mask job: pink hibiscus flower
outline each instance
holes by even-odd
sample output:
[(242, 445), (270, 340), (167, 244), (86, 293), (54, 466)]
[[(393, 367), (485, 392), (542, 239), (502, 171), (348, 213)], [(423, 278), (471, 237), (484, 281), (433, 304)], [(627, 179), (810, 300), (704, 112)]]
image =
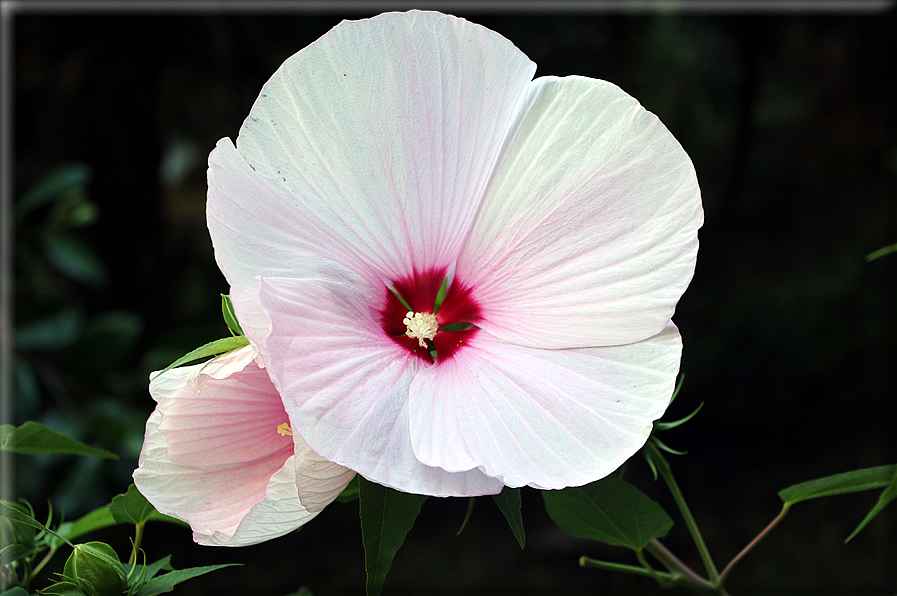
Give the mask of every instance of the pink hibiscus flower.
[(238, 546), (254, 544), (286, 534), (310, 520), (339, 495), (356, 473), (320, 458), (298, 435), (290, 435), (288, 417), (279, 395), (249, 345), (202, 364), (173, 369), (151, 379), (150, 392), (158, 404), (147, 423), (145, 439), (134, 481), (138, 489), (159, 511), (190, 523), (195, 541), (203, 545)]
[[(668, 404), (679, 364), (682, 343), (670, 317), (692, 276), (703, 215), (695, 171), (686, 153), (658, 119), (609, 82), (580, 77), (533, 77), (536, 66), (507, 39), (483, 27), (440, 13), (411, 11), (342, 24), (287, 60), (264, 86), (234, 144), (223, 138), (209, 157), (207, 218), (217, 261), (232, 288), (231, 297), (244, 331), (261, 353), (296, 431), (316, 453), (377, 483), (408, 492), (439, 496), (491, 494), (508, 485), (554, 489), (585, 484), (609, 474), (641, 447)], [(437, 294), (444, 281), (448, 289), (437, 310)]]

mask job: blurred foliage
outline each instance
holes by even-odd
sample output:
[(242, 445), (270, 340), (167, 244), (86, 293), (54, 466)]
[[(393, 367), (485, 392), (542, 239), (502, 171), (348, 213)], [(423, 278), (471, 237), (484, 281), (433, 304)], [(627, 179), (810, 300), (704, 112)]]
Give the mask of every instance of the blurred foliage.
[[(697, 169), (707, 210), (696, 274), (674, 317), (684, 337), (683, 369), (689, 380), (668, 415), (675, 420), (705, 401), (701, 414), (663, 439), (690, 454), (670, 461), (712, 550), (730, 558), (778, 512), (777, 490), (797, 482), (846, 470), (892, 463), (897, 452), (894, 357), (895, 259), (888, 256), (866, 263), (864, 256), (894, 242), (897, 187), (897, 42), (895, 13), (862, 15), (549, 14), (458, 14), (506, 35), (538, 65), (538, 75), (584, 75), (613, 81), (655, 112), (686, 148)], [(263, 83), (284, 60), (344, 18), (372, 16), (368, 14), (19, 14), (14, 20), (16, 233), (16, 424), (30, 418), (124, 457), (117, 463), (39, 455), (17, 469), (18, 490), (36, 504), (50, 497), (70, 518), (102, 504), (129, 484), (152, 401), (146, 391), (148, 376), (191, 349), (228, 334), (220, 319), (219, 294), (229, 291), (216, 266), (204, 220), (205, 157), (220, 137), (235, 137)], [(538, 493), (522, 490), (522, 513), (528, 542), (522, 552), (494, 507), (477, 507), (464, 533), (454, 536), (468, 509), (465, 500), (428, 499), (393, 566), (387, 591), (411, 593), (436, 583), (450, 593), (665, 593), (641, 580), (576, 568), (580, 554), (604, 559), (606, 551), (561, 533), (548, 519)], [(732, 593), (894, 593), (897, 530), (893, 505), (846, 546), (842, 542), (874, 503), (874, 496), (849, 514), (839, 497), (805, 503), (742, 563), (729, 584)], [(243, 561), (247, 565), (195, 580), (192, 593), (284, 594), (307, 584), (316, 594), (358, 593), (365, 585), (357, 503), (335, 504), (298, 534), (240, 550), (197, 548), (183, 528), (162, 528), (144, 541), (151, 559), (173, 550), (184, 566)], [(676, 552), (688, 552), (688, 532), (675, 525), (664, 542)], [(626, 477), (650, 488), (651, 470), (633, 461)], [(660, 488), (653, 497), (668, 511), (675, 508)]]

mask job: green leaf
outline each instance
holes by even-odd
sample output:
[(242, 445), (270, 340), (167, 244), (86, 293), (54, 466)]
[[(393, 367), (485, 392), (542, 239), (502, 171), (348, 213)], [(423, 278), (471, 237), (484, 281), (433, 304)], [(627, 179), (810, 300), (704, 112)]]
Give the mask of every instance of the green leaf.
[(59, 534), (71, 540), (79, 537), (92, 531), (115, 525), (117, 523), (112, 515), (110, 511), (110, 505), (105, 505), (90, 512), (75, 521), (63, 523), (58, 529)]
[[(160, 571), (167, 568), (171, 570), (169, 563), (172, 555), (168, 555), (146, 566), (144, 574), (138, 573), (132, 576), (132, 582), (137, 580), (142, 575), (144, 581), (152, 580)], [(132, 565), (126, 564), (124, 566), (127, 573), (130, 574)]]
[(865, 260), (869, 262), (891, 253), (897, 252), (897, 243), (889, 245), (874, 251), (865, 256)]
[(86, 163), (71, 163), (54, 169), (29, 188), (28, 192), (19, 199), (14, 207), (17, 221), (21, 222), (29, 212), (49, 202), (76, 188), (83, 187), (91, 177), (91, 169)]
[(107, 276), (105, 268), (96, 253), (79, 239), (65, 233), (47, 234), (43, 239), (43, 247), (47, 257), (57, 269), (74, 279), (83, 283), (96, 287), (102, 286), (106, 282)]
[(825, 477), (797, 484), (781, 490), (778, 494), (783, 502), (794, 503), (819, 497), (850, 493), (885, 487), (891, 482), (897, 470), (897, 465), (888, 465), (852, 471)]
[(632, 485), (614, 474), (585, 486), (568, 488), (558, 491), (543, 491), (543, 497), (549, 514), (562, 531), (573, 536), (640, 550), (652, 539), (665, 536), (673, 524), (672, 520), (657, 503)]
[(178, 359), (154, 376), (155, 378), (176, 367), (201, 359), (214, 356), (234, 350), (249, 344), (249, 340), (243, 336), (234, 336), (210, 342), (192, 351)]
[(375, 596), (380, 594), (396, 553), (403, 543), (415, 520), (426, 497), (425, 496), (399, 492), (368, 481), (360, 478), (359, 508), (365, 557), (366, 575), (366, 595)]
[(229, 295), (221, 294), (222, 302), (222, 312), (225, 322), (232, 334), (236, 336), (241, 336), (245, 335), (236, 317), (231, 300)]
[(2, 592), (0, 596), (28, 596), (28, 592), (22, 587), (16, 586)]
[(891, 482), (880, 495), (876, 504), (852, 533), (845, 539), (845, 543), (849, 542), (856, 535), (886, 506), (897, 497), (897, 472), (895, 472)]
[(507, 520), (511, 529), (521, 548), (525, 548), (525, 535), (521, 512), (521, 502), (520, 489), (505, 487), (500, 493), (492, 497)]
[(109, 507), (109, 511), (116, 523), (130, 523), (135, 525), (144, 523), (153, 517), (157, 512), (155, 509), (138, 490), (134, 484), (131, 484), (125, 493), (120, 494), (113, 498)]
[(51, 429), (40, 423), (33, 421), (28, 421), (17, 428), (11, 425), (0, 425), (0, 450), (23, 454), (35, 455), (46, 454), (72, 454), (117, 459), (117, 455), (106, 450), (89, 446), (83, 443)]
[(206, 566), (172, 571), (154, 578), (146, 582), (136, 594), (135, 596), (153, 596), (164, 593), (171, 592), (176, 585), (188, 580), (222, 568), (241, 565), (232, 563)]

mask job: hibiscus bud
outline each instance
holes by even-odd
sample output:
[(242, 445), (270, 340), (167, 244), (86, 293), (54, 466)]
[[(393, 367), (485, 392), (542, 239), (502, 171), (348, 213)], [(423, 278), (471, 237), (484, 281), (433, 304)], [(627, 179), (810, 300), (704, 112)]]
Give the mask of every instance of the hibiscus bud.
[(77, 545), (65, 564), (63, 575), (65, 579), (74, 583), (88, 596), (120, 596), (122, 592), (127, 586), (127, 579), (123, 566), (114, 550), (107, 544), (100, 542), (92, 542)]

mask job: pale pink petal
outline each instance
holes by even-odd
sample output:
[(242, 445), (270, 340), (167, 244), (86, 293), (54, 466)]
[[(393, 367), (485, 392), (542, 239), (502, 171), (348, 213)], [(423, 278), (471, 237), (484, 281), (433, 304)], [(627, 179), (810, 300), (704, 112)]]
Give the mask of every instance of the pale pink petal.
[(355, 270), (370, 269), (389, 279), (401, 278), (416, 268), (445, 267), (457, 254), (472, 221), (505, 138), (534, 73), (535, 65), (508, 40), (485, 28), (454, 17), (430, 12), (387, 13), (364, 21), (346, 21), (284, 62), (263, 88), (239, 134), (236, 152), (228, 139), (222, 140), (209, 159), (208, 221), (218, 262), (231, 285), (253, 286), (255, 277), (291, 277), (308, 266), (304, 256), (291, 249), (306, 246)]
[(672, 316), (675, 305), (692, 277), (703, 214), (695, 171), (686, 153), (659, 120), (612, 83), (582, 77), (546, 78), (533, 81), (522, 118), (511, 135), (457, 267), (456, 276), (473, 288), (484, 317), (479, 326), (504, 340), (533, 347), (558, 348), (617, 345), (649, 338), (662, 330)]
[(458, 351), (453, 357), (420, 371), (411, 386), (410, 422), (414, 452), (422, 462), (451, 471), (462, 471), (478, 467), (512, 487), (527, 485), (548, 490), (581, 485), (609, 475), (644, 444), (652, 428), (652, 421), (660, 417), (670, 401), (682, 346), (677, 329), (670, 323), (661, 334), (639, 343), (614, 347), (559, 350), (543, 350), (511, 345), (480, 331), (464, 349)]
[(358, 285), (334, 279), (275, 279), (261, 279), (260, 303), (272, 322), (271, 333), (258, 343), (272, 379), (281, 393), (295, 432), (300, 433), (317, 453), (329, 460), (356, 471), (372, 481), (406, 492), (440, 496), (460, 496), (498, 493), (501, 483), (477, 470), (453, 473), (423, 465), (415, 458), (411, 443), (408, 415), (409, 387), (422, 362), (386, 336), (375, 321), (371, 306), (373, 298), (360, 290)]
[(245, 347), (222, 354), (206, 362), (202, 366), (190, 367), (190, 372), (184, 377), (187, 383), (195, 392), (199, 393), (208, 379), (223, 379), (241, 371), (252, 362), (261, 365), (260, 359), (256, 351), (250, 345)]
[(134, 482), (142, 494), (161, 512), (189, 523), (194, 533), (194, 540), (201, 544), (239, 546), (257, 543), (286, 534), (310, 520), (314, 515), (303, 508), (299, 500), (292, 455), (278, 452), (252, 462), (204, 468), (175, 464), (168, 459), (165, 434), (158, 429), (162, 415), (156, 410), (147, 423), (145, 440), (138, 468), (134, 473)]
[[(176, 368), (152, 379), (149, 391), (158, 404), (157, 410), (163, 415), (158, 429), (167, 436), (168, 458), (175, 464), (194, 466), (212, 466), (248, 462), (282, 453), (281, 462), (293, 452), (292, 437), (277, 434), (278, 426), (289, 421), (282, 402), (265, 370), (253, 364), (228, 377), (206, 382), (201, 392), (197, 393), (188, 382), (203, 365)], [(243, 353), (252, 348), (248, 346), (242, 352), (228, 354), (228, 359), (239, 362)]]

